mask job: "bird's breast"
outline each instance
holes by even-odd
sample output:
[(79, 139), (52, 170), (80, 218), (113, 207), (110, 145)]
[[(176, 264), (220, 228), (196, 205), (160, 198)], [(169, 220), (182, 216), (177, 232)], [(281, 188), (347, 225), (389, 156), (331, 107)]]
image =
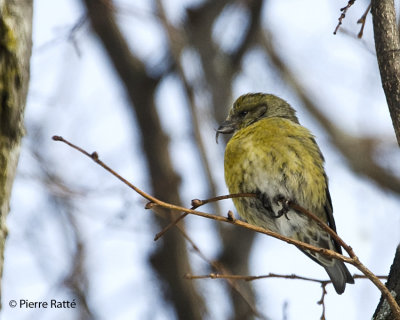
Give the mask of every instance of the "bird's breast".
[[(225, 179), (230, 193), (253, 192), (262, 192), (272, 198), (279, 194), (289, 200), (293, 200), (310, 210), (320, 209), (326, 201), (326, 180), (323, 167), (323, 159), (313, 137), (307, 129), (286, 119), (266, 118), (255, 123), (237, 132), (228, 143), (225, 152)], [(241, 215), (244, 208), (238, 203), (243, 202), (243, 198), (234, 201)]]

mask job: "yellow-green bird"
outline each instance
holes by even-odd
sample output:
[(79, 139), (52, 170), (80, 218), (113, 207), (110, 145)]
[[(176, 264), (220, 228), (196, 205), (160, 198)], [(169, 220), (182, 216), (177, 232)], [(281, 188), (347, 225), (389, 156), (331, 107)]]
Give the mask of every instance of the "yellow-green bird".
[[(240, 193), (255, 193), (257, 197), (248, 197), (234, 198), (233, 201), (240, 216), (251, 224), (265, 228), (291, 238), (319, 247), (333, 250), (342, 253), (340, 245), (314, 221), (303, 214), (292, 209), (288, 204), (295, 203), (316, 215), (336, 231), (327, 177), (324, 170), (324, 158), (310, 131), (299, 124), (295, 111), (287, 102), (272, 94), (251, 93), (239, 97), (234, 103), (227, 118), (217, 130), (217, 134), (233, 134), (226, 147), (224, 164), (226, 183), (231, 194)], [(342, 261), (326, 257), (321, 254), (300, 249), (310, 258), (325, 268), (338, 294), (344, 293), (346, 283), (354, 283), (354, 279)]]

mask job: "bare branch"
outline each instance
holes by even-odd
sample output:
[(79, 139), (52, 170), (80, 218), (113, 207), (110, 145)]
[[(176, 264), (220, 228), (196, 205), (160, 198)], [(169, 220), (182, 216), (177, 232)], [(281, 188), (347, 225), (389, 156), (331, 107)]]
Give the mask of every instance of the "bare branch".
[(359, 32), (357, 36), (359, 39), (362, 38), (365, 25), (366, 21), (366, 18), (371, 8), (371, 4), (369, 4), (366, 10), (359, 20), (356, 22), (359, 24), (361, 24), (361, 27)]
[(321, 283), (322, 293), (321, 299), (316, 303), (322, 306), (322, 314), (320, 319), (323, 320), (325, 320), (326, 319), (325, 314), (325, 298), (327, 294), (326, 286), (327, 284), (328, 283), (325, 282)]
[[(254, 276), (237, 275), (229, 274), (225, 274), (211, 273), (206, 275), (196, 275), (186, 274), (184, 278), (191, 279), (230, 279), (247, 281), (251, 281), (263, 279), (276, 278), (290, 279), (301, 280), (310, 282), (325, 283), (331, 283), (331, 280), (323, 280), (312, 278), (307, 277), (299, 276), (295, 274), (285, 275), (273, 273), (270, 273), (266, 275)], [(369, 279), (364, 275), (357, 274), (353, 275), (353, 279)], [(377, 276), (377, 278), (382, 279), (387, 279), (389, 276)]]
[[(191, 209), (195, 209), (199, 207), (208, 203), (215, 202), (222, 200), (227, 199), (238, 197), (252, 197), (256, 195), (251, 193), (245, 193), (247, 194), (242, 194), (228, 195), (220, 196), (204, 200), (194, 199), (192, 201), (192, 205)], [(157, 240), (165, 234), (170, 228), (174, 226), (180, 221), (188, 215), (190, 213), (183, 213), (183, 214), (173, 221), (162, 230), (158, 233), (156, 235), (154, 239), (155, 241)], [(231, 216), (230, 219), (233, 220), (233, 216)], [(229, 218), (229, 214), (228, 212), (228, 216)]]
[(342, 12), (338, 20), (339, 21), (333, 33), (335, 36), (337, 32), (342, 24), (343, 19), (344, 19), (348, 9), (354, 4), (355, 0), (349, 0), (347, 5), (339, 10)]
[[(164, 202), (146, 193), (132, 184), (109, 167), (99, 159), (96, 151), (91, 154), (81, 148), (76, 146), (59, 136), (54, 136), (52, 140), (64, 142), (89, 157), (105, 169), (111, 173), (143, 197), (150, 201), (145, 208), (148, 209), (156, 209), (159, 207), (169, 209), (173, 212), (184, 212), (214, 220), (232, 224), (238, 226), (260, 233), (265, 234), (301, 248), (322, 254), (328, 257), (333, 258), (352, 264), (371, 280), (387, 300), (395, 317), (400, 318), (400, 308), (396, 301), (384, 284), (365, 266), (364, 266), (353, 252), (351, 258), (346, 257), (332, 250), (316, 247), (306, 243), (283, 236), (275, 232), (270, 231), (266, 229), (249, 224), (240, 220), (232, 220), (231, 217), (223, 217), (203, 212), (185, 208), (180, 206)], [(318, 221), (318, 217), (313, 217), (314, 220)], [(313, 216), (310, 212), (309, 214), (311, 218)], [(351, 252), (352, 252), (351, 247), (349, 247)]]

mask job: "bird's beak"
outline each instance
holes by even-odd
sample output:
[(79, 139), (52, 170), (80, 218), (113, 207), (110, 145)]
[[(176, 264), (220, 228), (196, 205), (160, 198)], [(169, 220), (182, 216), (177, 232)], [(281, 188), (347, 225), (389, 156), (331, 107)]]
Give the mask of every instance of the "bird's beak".
[(220, 125), (216, 131), (216, 141), (218, 144), (218, 137), (220, 133), (225, 134), (229, 134), (233, 133), (236, 129), (236, 124), (235, 122), (230, 120), (226, 120)]

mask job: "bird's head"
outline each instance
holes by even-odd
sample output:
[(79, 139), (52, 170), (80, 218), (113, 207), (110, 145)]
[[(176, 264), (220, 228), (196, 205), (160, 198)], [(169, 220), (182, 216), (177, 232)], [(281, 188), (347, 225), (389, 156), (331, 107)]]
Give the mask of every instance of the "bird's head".
[(231, 134), (252, 124), (264, 118), (280, 117), (288, 119), (298, 124), (298, 120), (295, 114), (296, 111), (284, 100), (272, 94), (256, 93), (250, 93), (241, 96), (235, 101), (226, 119), (219, 127), (216, 134), (216, 138), (217, 140), (220, 133), (225, 134)]

